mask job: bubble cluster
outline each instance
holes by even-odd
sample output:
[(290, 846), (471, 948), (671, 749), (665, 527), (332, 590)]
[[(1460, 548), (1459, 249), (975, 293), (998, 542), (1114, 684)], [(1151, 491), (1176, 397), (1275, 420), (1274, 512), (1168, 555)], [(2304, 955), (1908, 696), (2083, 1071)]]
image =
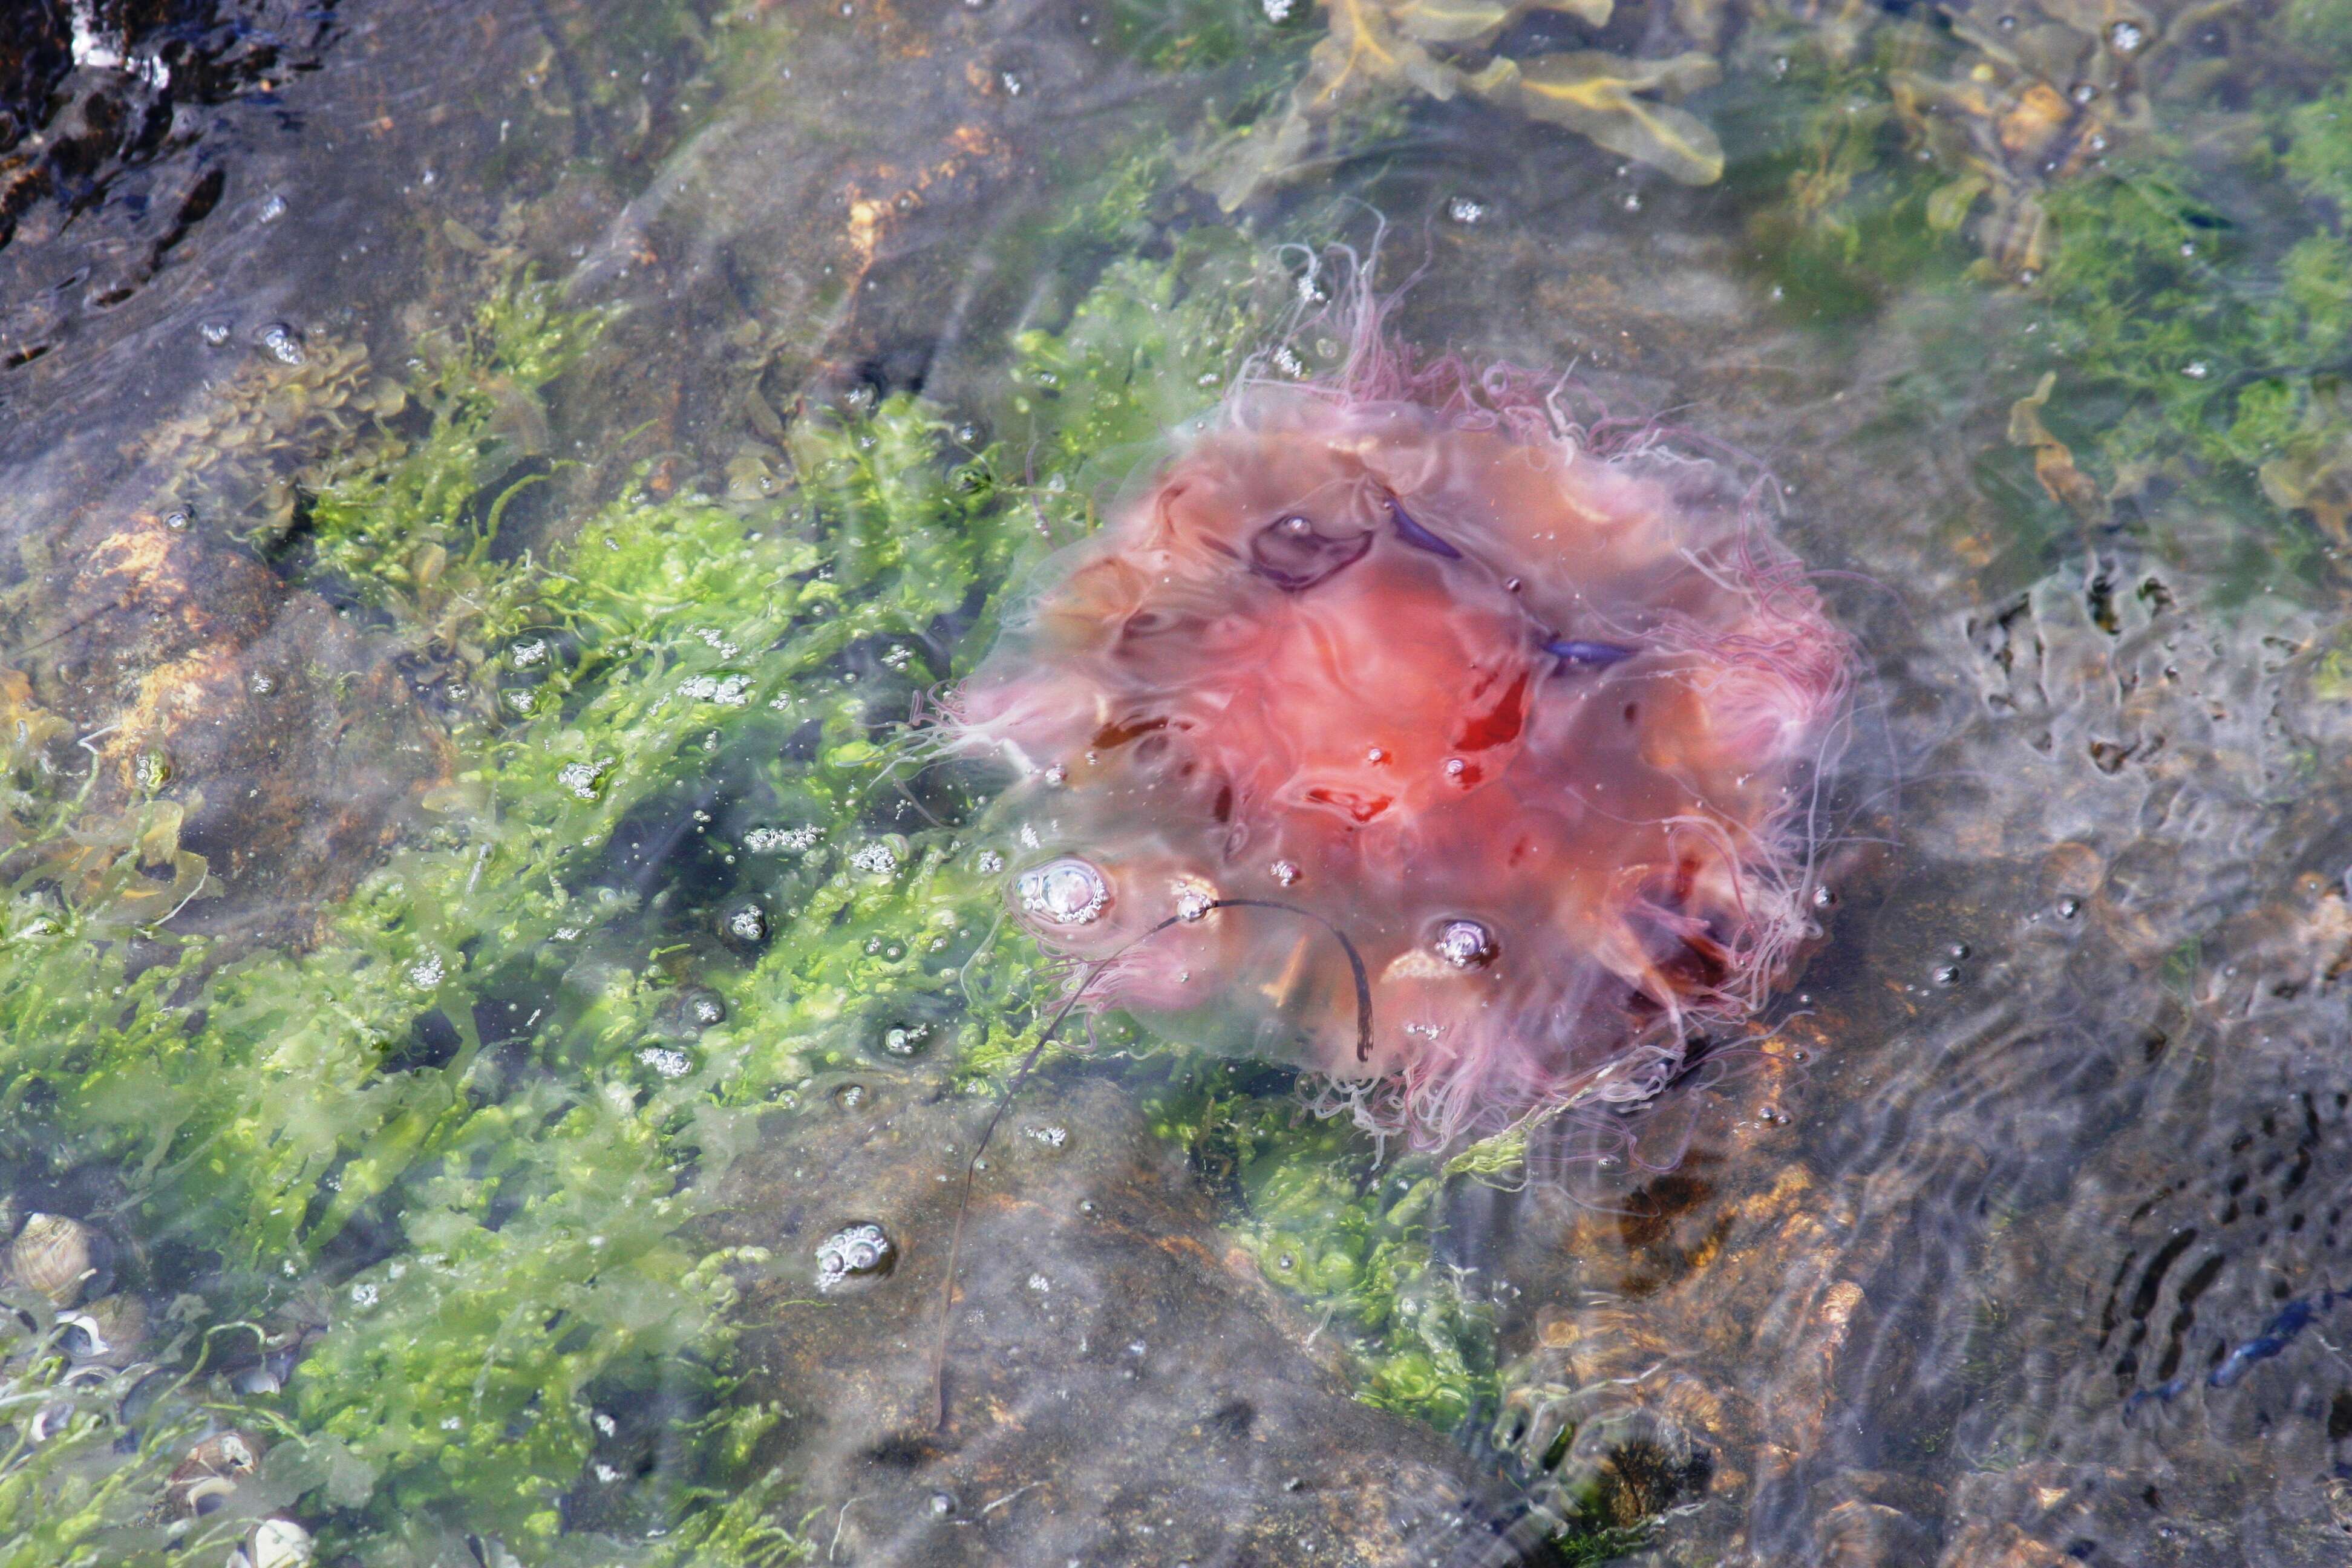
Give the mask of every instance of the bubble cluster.
[(898, 1249), (879, 1224), (860, 1220), (845, 1226), (820, 1242), (816, 1253), (817, 1269), (816, 1287), (830, 1294), (887, 1276), (896, 1265)]

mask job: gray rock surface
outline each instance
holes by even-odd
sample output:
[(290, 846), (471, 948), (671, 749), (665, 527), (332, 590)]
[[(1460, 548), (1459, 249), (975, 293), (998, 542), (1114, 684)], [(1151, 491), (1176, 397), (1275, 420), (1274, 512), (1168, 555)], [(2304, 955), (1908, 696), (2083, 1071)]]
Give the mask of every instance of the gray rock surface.
[[(770, 1250), (769, 1262), (743, 1280), (742, 1397), (778, 1402), (787, 1411), (766, 1456), (796, 1479), (812, 1540), (835, 1561), (873, 1564), (1364, 1564), (1539, 1563), (1509, 1490), (1432, 1429), (1350, 1399), (1334, 1343), (1265, 1286), (1253, 1260), (1224, 1248), (1201, 1186), (1111, 1085), (1083, 1080), (1065, 1088), (1036, 1081), (1005, 1117), (971, 1194), (947, 1363), (945, 1425), (934, 1425), (932, 1356), (962, 1163), (987, 1109), (983, 1101), (904, 1102), (884, 1083), (854, 1112), (829, 1106), (782, 1122), (772, 1142), (730, 1172), (728, 1213), (711, 1239)], [(849, 1222), (880, 1225), (897, 1251), (887, 1275), (821, 1287), (818, 1247)]]

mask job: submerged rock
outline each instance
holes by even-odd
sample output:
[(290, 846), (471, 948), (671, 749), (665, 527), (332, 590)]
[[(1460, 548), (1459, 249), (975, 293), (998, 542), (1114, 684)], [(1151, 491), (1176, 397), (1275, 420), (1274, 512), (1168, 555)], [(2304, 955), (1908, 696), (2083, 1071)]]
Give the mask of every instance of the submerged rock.
[(99, 760), (95, 801), (103, 808), (157, 793), (185, 807), (181, 846), (205, 857), (231, 896), (220, 910), (194, 903), (190, 913), (251, 932), (304, 920), (306, 908), (347, 892), (405, 822), (410, 803), (446, 774), (450, 752), (439, 728), (423, 713), (381, 642), (356, 631), (320, 597), (286, 584), (247, 555), (149, 514), (121, 520), (82, 519), (37, 575), (39, 608), (16, 621), (18, 646), (45, 645), (28, 660), (37, 700), (72, 721)]
[[(940, 1425), (931, 1375), (942, 1284), (964, 1163), (986, 1112), (983, 1102), (907, 1103), (885, 1089), (853, 1114), (834, 1109), (781, 1127), (766, 1150), (738, 1161), (711, 1240), (768, 1249), (771, 1260), (743, 1280), (740, 1399), (774, 1402), (788, 1413), (758, 1460), (782, 1468), (836, 1563), (1508, 1564), (1556, 1561), (1514, 1492), (1431, 1429), (1350, 1399), (1339, 1342), (1266, 1287), (1255, 1263), (1220, 1237), (1207, 1193), (1108, 1084), (1032, 1088), (1009, 1112), (977, 1178), (966, 1223)], [(900, 1247), (897, 1268), (855, 1296), (820, 1293), (821, 1249), (849, 1217), (880, 1226)], [(1065, 1130), (1059, 1142), (1020, 1135), (1031, 1124)]]

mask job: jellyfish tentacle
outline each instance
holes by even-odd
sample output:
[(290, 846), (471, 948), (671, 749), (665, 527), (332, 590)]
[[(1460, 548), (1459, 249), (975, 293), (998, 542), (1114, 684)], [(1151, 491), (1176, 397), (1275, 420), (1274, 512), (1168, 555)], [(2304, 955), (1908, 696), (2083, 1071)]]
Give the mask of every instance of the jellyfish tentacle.
[(1542, 651), (1570, 666), (1598, 668), (1606, 668), (1633, 657), (1638, 649), (1610, 643), (1580, 639), (1552, 638), (1540, 645)]
[(1400, 538), (1414, 547), (1450, 560), (1463, 560), (1463, 552), (1445, 540), (1422, 525), (1412, 517), (1393, 494), (1387, 494), (1385, 500)]

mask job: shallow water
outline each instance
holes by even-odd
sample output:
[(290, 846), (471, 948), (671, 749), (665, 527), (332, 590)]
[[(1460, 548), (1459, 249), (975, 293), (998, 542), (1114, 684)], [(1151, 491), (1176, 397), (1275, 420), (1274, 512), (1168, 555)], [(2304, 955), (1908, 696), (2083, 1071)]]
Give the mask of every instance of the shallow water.
[[(2352, 14), (2327, 4), (1515, 7), (1130, 2), (40, 1), (0, 34), (0, 500), (7, 901), (0, 938), (0, 1563), (2330, 1563), (2352, 1561), (2352, 1367), (2346, 1363), (2347, 714)], [(1865, 667), (1815, 950), (1745, 1039), (1642, 1109), (1560, 1137), (1417, 1155), (1307, 1111), (1289, 1069), (1188, 1054), (1116, 1017), (1070, 1031), (1014, 1099), (974, 1176), (942, 1376), (933, 1362), (965, 1162), (1056, 994), (1048, 961), (1003, 914), (986, 773), (939, 763), (907, 724), (923, 697), (972, 668), (1040, 560), (1085, 533), (1157, 441), (1280, 336), (1314, 248), (1378, 231), (1397, 334), (1431, 351), (1574, 374), (1590, 406), (1667, 425), (1778, 478), (1781, 521)]]

